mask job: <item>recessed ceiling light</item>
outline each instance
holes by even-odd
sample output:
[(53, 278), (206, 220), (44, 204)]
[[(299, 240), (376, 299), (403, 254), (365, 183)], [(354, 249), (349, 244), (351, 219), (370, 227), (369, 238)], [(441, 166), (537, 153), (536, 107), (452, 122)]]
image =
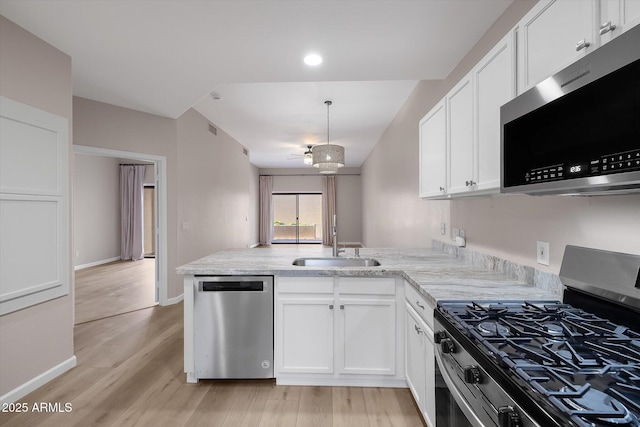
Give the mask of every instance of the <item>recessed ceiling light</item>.
[(316, 66), (322, 63), (322, 58), (320, 55), (312, 53), (313, 54), (308, 54), (304, 59), (304, 61), (307, 65), (312, 66)]

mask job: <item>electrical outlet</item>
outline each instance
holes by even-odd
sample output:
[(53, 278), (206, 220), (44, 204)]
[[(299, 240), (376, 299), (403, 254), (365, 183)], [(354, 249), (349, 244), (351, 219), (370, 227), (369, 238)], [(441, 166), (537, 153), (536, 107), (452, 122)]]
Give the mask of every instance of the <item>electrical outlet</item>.
[(465, 238), (465, 231), (464, 229), (460, 229), (459, 232), (459, 236), (463, 238)]
[(460, 230), (457, 228), (453, 228), (453, 233), (454, 237), (459, 237), (460, 235)]
[(539, 264), (548, 266), (550, 257), (549, 256), (549, 243), (547, 242), (537, 241), (537, 261)]
[(446, 223), (442, 222), (440, 225), (440, 231), (441, 235), (445, 235), (446, 233)]

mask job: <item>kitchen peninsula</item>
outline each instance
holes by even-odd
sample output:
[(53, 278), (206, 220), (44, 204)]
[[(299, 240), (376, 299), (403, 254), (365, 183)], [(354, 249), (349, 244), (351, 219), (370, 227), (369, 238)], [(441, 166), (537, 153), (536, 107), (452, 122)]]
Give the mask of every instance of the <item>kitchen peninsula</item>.
[[(358, 251), (361, 258), (373, 258), (380, 262), (379, 266), (355, 267), (308, 267), (292, 265), (294, 259), (308, 257), (331, 257), (331, 248), (305, 246), (289, 247), (273, 247), (221, 251), (179, 267), (177, 273), (184, 275), (185, 333), (185, 370), (189, 383), (198, 381), (194, 366), (194, 327), (208, 327), (194, 324), (193, 311), (197, 291), (196, 276), (274, 276), (275, 332), (275, 377), (279, 384), (353, 385), (405, 386), (404, 358), (405, 350), (405, 295), (426, 302), (427, 324), (432, 318), (432, 311), (438, 300), (501, 299), (539, 299), (560, 300), (561, 296), (508, 277), (503, 274), (472, 265), (452, 256), (430, 249), (363, 248)], [(333, 337), (335, 328), (336, 341), (329, 344), (330, 360), (325, 364), (304, 363), (300, 365), (284, 363), (282, 359), (295, 359), (305, 349), (288, 350), (295, 343), (287, 342), (287, 333), (295, 333), (298, 342), (302, 330), (320, 331)], [(371, 360), (370, 354), (359, 359), (348, 351), (358, 352), (357, 348), (351, 348), (349, 342), (367, 336), (366, 332), (352, 329), (371, 321), (380, 322), (370, 334), (375, 339), (387, 338), (394, 348), (387, 354), (380, 355), (380, 360)], [(326, 307), (344, 317), (329, 317), (329, 326), (318, 329), (312, 326), (319, 306)], [(298, 303), (297, 330), (292, 330), (287, 323), (296, 317), (292, 314), (284, 316), (289, 304)], [(349, 303), (361, 311), (354, 311), (354, 317), (361, 316), (349, 324)], [(318, 345), (317, 351), (326, 348), (321, 341), (311, 339), (307, 345)], [(357, 358), (360, 365), (350, 365), (348, 357)], [(355, 257), (354, 249), (347, 249), (345, 257)], [(367, 342), (358, 342), (358, 348), (366, 348)], [(376, 314), (367, 316), (365, 309)], [(339, 360), (333, 361), (334, 352)], [(309, 354), (316, 358), (317, 352)], [(326, 309), (320, 313), (330, 313)]]

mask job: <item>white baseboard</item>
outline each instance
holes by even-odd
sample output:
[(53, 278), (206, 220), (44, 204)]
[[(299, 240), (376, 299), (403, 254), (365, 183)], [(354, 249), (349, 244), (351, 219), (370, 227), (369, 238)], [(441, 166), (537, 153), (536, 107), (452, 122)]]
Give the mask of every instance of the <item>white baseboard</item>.
[(76, 366), (77, 361), (75, 355), (54, 367), (23, 384), (0, 397), (0, 404), (11, 403), (18, 401), (18, 400), (69, 370)]
[(248, 245), (248, 248), (255, 248), (261, 245), (259, 244), (261, 243), (256, 243)]
[(408, 388), (407, 382), (403, 379), (397, 379), (393, 380), (385, 379), (359, 379), (351, 377), (349, 378), (313, 378), (301, 376), (302, 377), (286, 377), (276, 376), (276, 385), (283, 385), (308, 386), (323, 386), (346, 387), (369, 387), (392, 388)]
[(160, 305), (165, 306), (176, 304), (182, 302), (184, 298), (184, 294), (182, 294), (178, 296), (173, 298), (168, 299), (160, 304)]
[(91, 267), (109, 263), (112, 262), (118, 261), (122, 258), (118, 257), (115, 257), (84, 264), (78, 265), (74, 267), (74, 271), (75, 271)]

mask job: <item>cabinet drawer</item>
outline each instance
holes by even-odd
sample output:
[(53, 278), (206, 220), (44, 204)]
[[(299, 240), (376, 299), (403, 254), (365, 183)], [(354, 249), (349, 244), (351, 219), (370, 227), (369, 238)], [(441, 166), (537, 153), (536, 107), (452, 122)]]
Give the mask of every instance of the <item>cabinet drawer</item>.
[(395, 295), (395, 278), (347, 278), (341, 277), (339, 280), (339, 294), (353, 294), (376, 295)]
[(303, 277), (277, 277), (277, 291), (279, 294), (286, 293), (294, 293), (298, 294), (311, 293), (333, 293), (334, 280), (333, 277), (320, 277), (307, 276)]
[(405, 297), (407, 301), (427, 324), (428, 326), (433, 327), (433, 313), (434, 307), (427, 303), (426, 299), (422, 296), (416, 288), (409, 283), (405, 282)]

